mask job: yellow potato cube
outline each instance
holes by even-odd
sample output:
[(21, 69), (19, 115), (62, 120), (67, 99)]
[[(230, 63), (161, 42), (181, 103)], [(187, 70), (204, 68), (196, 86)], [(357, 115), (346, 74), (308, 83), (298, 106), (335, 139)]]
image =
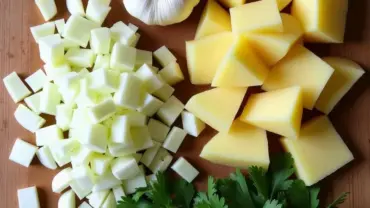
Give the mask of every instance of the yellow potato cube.
[(303, 106), (308, 109), (312, 110), (319, 96), (323, 90), (326, 84), (333, 73), (334, 69), (329, 65), (310, 51), (301, 45), (295, 45), (286, 56), (273, 67), (264, 83), (262, 87), (265, 91), (269, 91), (294, 86), (301, 86), (303, 93)]
[(234, 41), (234, 35), (230, 32), (225, 32), (218, 34), (209, 36), (196, 40), (186, 42), (186, 52), (187, 62), (190, 78), (191, 83), (195, 85), (199, 85), (210, 84), (223, 58), (226, 54), (232, 45)]
[(365, 72), (361, 66), (354, 62), (350, 60), (338, 57), (326, 57), (322, 59), (334, 68), (334, 72), (321, 94), (316, 103), (315, 108), (324, 113), (329, 114), (331, 111), (340, 100), (350, 89), (355, 83)]
[(274, 33), (251, 33), (247, 34), (247, 37), (251, 44), (251, 45), (262, 58), (268, 66), (273, 66), (286, 55), (291, 48), (296, 42), (302, 38), (303, 34), (303, 29), (299, 21), (294, 17), (288, 14), (281, 13), (281, 17), (284, 29), (284, 32)]
[(346, 19), (348, 8), (348, 0), (324, 0), (326, 1), (318, 0), (294, 0), (292, 6), (291, 11), (293, 16), (294, 16), (302, 23), (305, 33), (304, 37), (306, 41), (311, 42), (339, 43), (342, 43), (343, 41), (345, 29)]
[(256, 94), (252, 95), (249, 99), (248, 102), (244, 108), (243, 112), (239, 119), (243, 121), (251, 124), (271, 132), (282, 135), (287, 137), (296, 138), (299, 134), (301, 123), (303, 109), (302, 104), (302, 92), (300, 87), (291, 87), (287, 88), (273, 91)]
[(329, 119), (325, 116), (320, 116), (303, 125), (301, 131), (299, 138), (297, 140), (286, 138), (280, 140), (286, 151), (290, 152), (294, 160), (297, 177), (304, 181), (307, 186), (311, 186), (336, 171), (340, 168), (354, 159), (353, 155), (334, 128)]
[(222, 32), (231, 31), (231, 26), (230, 17), (229, 13), (225, 10), (214, 0), (208, 0), (207, 4), (203, 12), (195, 34), (195, 39), (198, 39), (202, 37)]
[(195, 95), (186, 103), (185, 109), (192, 113), (197, 117), (216, 130), (220, 132), (228, 132), (237, 113), (246, 92), (247, 88), (215, 88)]
[(243, 36), (239, 36), (234, 44), (226, 56), (224, 57), (222, 62), (218, 68), (212, 82), (212, 86), (217, 87), (242, 87), (255, 86), (262, 85), (264, 81), (268, 74), (269, 70), (263, 61), (252, 51), (250, 46), (247, 41)]
[(225, 6), (225, 7), (230, 8), (242, 5), (246, 3), (246, 0), (219, 0), (219, 2)]
[(284, 9), (286, 6), (292, 2), (292, 0), (276, 0), (278, 5), (278, 7), (280, 11)]
[(240, 121), (236, 120), (231, 127), (230, 132), (219, 133), (210, 140), (204, 147), (199, 157), (201, 157), (214, 163), (219, 164), (230, 166), (238, 168), (247, 168), (253, 165), (262, 167), (266, 169), (268, 168), (270, 162), (269, 157), (267, 136), (265, 131), (247, 124)]
[(260, 1), (253, 2), (238, 6), (230, 9), (232, 31), (237, 33), (260, 32), (283, 32), (283, 27), (282, 22), (276, 0), (262, 0)]

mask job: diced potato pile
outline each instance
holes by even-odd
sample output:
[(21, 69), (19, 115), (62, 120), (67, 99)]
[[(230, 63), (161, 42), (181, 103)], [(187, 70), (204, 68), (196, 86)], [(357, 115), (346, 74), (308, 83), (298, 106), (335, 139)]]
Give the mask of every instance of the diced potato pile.
[[(229, 12), (213, 0), (208, 0), (199, 23), (194, 40), (186, 41), (186, 50), (188, 69), (191, 83), (197, 85), (210, 85), (214, 88), (195, 95), (186, 103), (185, 108), (218, 132), (203, 149), (200, 156), (214, 163), (244, 168), (253, 165), (269, 167), (269, 159), (266, 130), (282, 136), (281, 142), (286, 150), (290, 152), (295, 160), (298, 176), (309, 186), (329, 175), (353, 159), (352, 155), (325, 115), (316, 118), (301, 127), (303, 108), (310, 110), (315, 108), (327, 115), (363, 74), (364, 70), (357, 64), (344, 58), (336, 57), (321, 58), (303, 46), (303, 42), (338, 43), (343, 42), (348, 0), (333, 1), (307, 0), (293, 0), (291, 14), (279, 12), (291, 3), (291, 0), (261, 0), (248, 3), (242, 0), (218, 0), (222, 5), (229, 8)], [(249, 95), (239, 117), (235, 120), (247, 90), (250, 86), (260, 86), (265, 92)], [(184, 113), (183, 120), (191, 119)], [(193, 126), (192, 131), (203, 127)]]
[[(131, 194), (141, 187), (146, 187), (158, 171), (166, 171), (173, 159), (172, 153), (177, 152), (187, 134), (197, 137), (205, 129), (205, 124), (192, 113), (185, 111), (182, 102), (173, 95), (174, 90), (172, 86), (182, 81), (184, 77), (176, 58), (165, 45), (154, 52), (134, 48), (140, 36), (137, 32), (138, 28), (132, 24), (127, 25), (121, 21), (114, 24), (111, 28), (101, 27), (110, 9), (110, 1), (88, 0), (86, 12), (80, 0), (67, 0), (67, 7), (71, 15), (68, 20), (61, 19), (31, 27), (31, 32), (40, 49), (40, 56), (44, 63), (44, 70), (40, 69), (25, 79), (26, 85), (14, 71), (3, 79), (4, 83), (14, 103), (24, 100), (26, 104), (19, 104), (14, 116), (20, 125), (35, 134), (35, 145), (17, 138), (8, 159), (28, 168), (36, 155), (41, 164), (50, 169), (62, 168), (55, 176), (51, 184), (53, 192), (62, 193), (57, 206), (63, 208), (76, 207), (75, 195), (81, 200), (86, 197), (88, 202), (79, 207), (115, 207), (118, 200), (126, 194)], [(182, 177), (190, 182), (198, 175), (198, 171), (183, 158), (174, 164), (173, 169)], [(18, 191), (20, 207), (39, 207), (36, 187)], [(51, 19), (57, 12), (53, 0), (35, 1), (46, 20)], [(44, 114), (55, 116), (56, 123), (45, 127)], [(181, 117), (183, 121), (183, 129), (172, 125)], [(153, 65), (153, 56), (160, 63), (161, 71)], [(35, 94), (31, 94), (26, 84)], [(71, 163), (71, 167), (64, 167)], [(151, 175), (145, 176), (148, 171)]]

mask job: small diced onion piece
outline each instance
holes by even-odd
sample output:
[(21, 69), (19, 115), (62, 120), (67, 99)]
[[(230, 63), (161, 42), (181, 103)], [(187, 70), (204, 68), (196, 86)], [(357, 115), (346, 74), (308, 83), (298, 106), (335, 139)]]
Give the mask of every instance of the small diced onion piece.
[(72, 180), (71, 175), (72, 168), (69, 167), (62, 170), (54, 176), (54, 177), (52, 181), (52, 191), (55, 193), (60, 193), (68, 187), (71, 180)]
[(116, 202), (120, 201), (121, 199), (122, 201), (122, 197), (125, 196), (126, 196), (126, 195), (122, 186), (123, 185), (119, 185), (117, 186), (112, 189)]
[(71, 67), (66, 63), (63, 64), (58, 66), (54, 66), (51, 64), (46, 64), (44, 65), (44, 69), (46, 73), (47, 77), (50, 80), (48, 81), (52, 81), (69, 72), (71, 72)]
[(108, 69), (110, 68), (110, 61), (111, 57), (110, 54), (106, 54), (108, 55), (97, 55), (94, 66), (93, 70), (96, 70), (101, 68)]
[(9, 159), (10, 160), (21, 165), (28, 168), (33, 159), (35, 155), (38, 148), (35, 146), (24, 141), (20, 139), (16, 139), (10, 154)]
[(180, 115), (184, 108), (184, 105), (182, 104), (180, 100), (178, 100), (175, 96), (171, 96), (162, 106), (158, 111), (157, 114), (160, 119), (166, 124), (169, 126), (173, 124), (178, 116)]
[(82, 202), (79, 206), (78, 208), (93, 208), (86, 202)]
[(90, 162), (91, 168), (95, 174), (99, 175), (103, 175), (108, 169), (110, 164), (113, 159), (113, 157), (96, 153), (95, 153), (91, 158)]
[(131, 194), (135, 193), (137, 188), (143, 188), (147, 187), (146, 179), (144, 174), (138, 174), (138, 175), (131, 179), (125, 180), (124, 179), (123, 184), (124, 190), (126, 194)]
[(90, 118), (90, 119), (94, 124), (99, 123), (107, 119), (113, 115), (114, 115), (116, 111), (116, 107), (112, 99), (108, 99), (104, 101), (90, 108), (89, 107), (88, 114)]
[(90, 88), (100, 92), (107, 93), (112, 93), (116, 91), (118, 89), (120, 74), (118, 71), (111, 70), (103, 68), (102, 68), (94, 70), (89, 76), (90, 86)]
[(64, 19), (61, 19), (54, 21), (54, 23), (57, 29), (58, 33), (62, 36), (64, 32), (65, 22), (65, 20)]
[(121, 44), (123, 43), (115, 43), (112, 50), (111, 57), (110, 65), (112, 69), (117, 70), (122, 72), (125, 71), (130, 72), (134, 70), (135, 69), (136, 55), (136, 49), (132, 47)]
[(101, 27), (103, 28), (98, 28), (91, 30), (91, 34), (90, 45), (91, 49), (97, 54), (109, 54), (111, 38), (110, 32), (109, 28)]
[(154, 115), (163, 104), (163, 102), (157, 98), (148, 93), (146, 93), (144, 99), (142, 106), (137, 109), (140, 112), (150, 117)]
[(65, 55), (65, 57), (67, 61), (71, 66), (85, 68), (89, 68), (93, 66), (96, 56), (93, 51), (94, 50), (88, 49), (84, 49), (74, 48), (70, 48)]
[(79, 165), (81, 166), (73, 167), (71, 174), (72, 179), (81, 187), (84, 189), (88, 190), (92, 190), (93, 186), (94, 186), (95, 178), (94, 174), (88, 165)]
[(189, 162), (182, 157), (180, 157), (172, 166), (171, 168), (178, 174), (188, 182), (191, 183), (199, 173), (199, 171), (194, 168)]
[(64, 60), (64, 45), (61, 38), (59, 34), (53, 34), (55, 35), (51, 35), (43, 37), (39, 39), (39, 44), (40, 58), (46, 63), (54, 65), (58, 65), (63, 64)]
[(20, 125), (24, 128), (32, 132), (33, 133), (43, 126), (46, 121), (46, 120), (41, 117), (32, 111), (22, 104), (20, 104), (17, 108), (14, 114), (15, 118)]
[(110, 190), (103, 190), (105, 191), (94, 192), (92, 193), (88, 196), (87, 197), (89, 201), (89, 203), (92, 207), (96, 208), (100, 208), (104, 202), (105, 200), (108, 196), (110, 192)]
[(138, 78), (134, 75), (127, 73), (122, 73), (120, 76), (120, 85), (117, 91), (114, 95), (114, 101), (116, 105), (133, 109), (137, 109), (141, 104), (142, 100), (140, 94), (141, 96), (142, 87), (142, 83), (139, 78)]
[(157, 120), (153, 119), (150, 119), (148, 124), (148, 128), (151, 136), (153, 140), (155, 140), (159, 142), (164, 142), (168, 133), (170, 129), (170, 128), (161, 122)]
[(140, 127), (133, 127), (130, 129), (132, 138), (137, 152), (138, 151), (139, 151), (147, 149), (153, 146), (153, 140), (151, 139), (149, 131), (147, 126), (142, 126)]
[(174, 92), (176, 90), (173, 87), (168, 84), (164, 84), (162, 87), (154, 92), (153, 91), (153, 95), (157, 97), (163, 101), (164, 101), (164, 102), (168, 100)]
[(200, 133), (204, 130), (206, 126), (205, 123), (198, 118), (193, 114), (189, 112), (185, 111), (184, 110), (181, 114), (182, 116), (182, 122), (184, 130), (190, 135), (195, 136), (193, 137), (198, 137)]
[(111, 189), (121, 184), (122, 184), (121, 180), (117, 179), (112, 173), (111, 171), (107, 171), (102, 175), (98, 176), (92, 190), (94, 192), (100, 191), (107, 190)]
[(55, 32), (55, 24), (52, 22), (47, 22), (45, 23), (40, 25), (34, 26), (30, 28), (32, 35), (36, 42), (37, 44), (39, 40), (39, 39), (46, 36), (53, 35)]
[(116, 42), (123, 44), (123, 45), (130, 46), (134, 43), (135, 39), (135, 32), (129, 27), (121, 21), (120, 21), (116, 23), (110, 28), (111, 31), (112, 39)]
[(154, 141), (153, 140), (153, 145), (152, 147), (147, 149), (144, 153), (140, 160), (141, 163), (148, 167), (152, 162), (160, 147), (161, 147), (161, 143)]
[(138, 68), (142, 66), (144, 64), (152, 65), (153, 63), (153, 57), (152, 59), (153, 53), (151, 51), (141, 50), (137, 49), (136, 60), (135, 64), (136, 68)]
[(125, 180), (133, 178), (138, 174), (140, 173), (140, 170), (138, 165), (133, 157), (120, 157), (115, 159), (114, 159), (111, 165), (113, 175), (118, 179), (121, 180)]
[(22, 81), (19, 77), (16, 72), (12, 72), (3, 79), (4, 84), (9, 94), (13, 100), (16, 103), (22, 100), (31, 94), (31, 92)]
[(172, 62), (168, 64), (168, 65), (158, 72), (158, 73), (164, 81), (170, 85), (173, 85), (178, 83), (184, 80), (184, 76), (182, 72), (178, 63), (176, 62)]
[(42, 89), (43, 87), (48, 81), (46, 74), (40, 69), (25, 79), (25, 82), (29, 85), (33, 92), (36, 92)]
[(72, 120), (73, 110), (73, 105), (69, 104), (61, 104), (56, 106), (56, 115), (55, 117), (57, 126), (64, 131), (68, 130), (70, 128), (70, 124)]
[(165, 67), (172, 62), (176, 62), (177, 61), (176, 57), (172, 54), (166, 46), (162, 46), (162, 47), (158, 49), (154, 52), (154, 56), (158, 62), (163, 66), (161, 67)]
[(111, 127), (111, 131), (110, 138), (112, 142), (119, 144), (121, 144), (127, 147), (132, 147), (133, 145), (133, 143), (130, 131), (130, 124), (129, 117), (125, 115), (123, 116), (118, 116), (113, 119), (113, 122)]
[(111, 7), (109, 7), (109, 4), (105, 4), (106, 2), (107, 1), (95, 0), (89, 0), (88, 3), (86, 10), (86, 17), (90, 20), (95, 22), (99, 25), (102, 25), (107, 16), (111, 9)]
[(37, 189), (36, 186), (32, 186), (34, 187), (22, 188), (24, 189), (18, 189), (17, 193), (18, 201), (18, 207), (21, 208), (40, 208), (40, 206)]
[(173, 127), (169, 133), (164, 143), (163, 142), (163, 147), (169, 150), (174, 153), (176, 153), (183, 141), (186, 136), (186, 131), (177, 127)]
[(88, 44), (89, 40), (90, 40), (91, 30), (98, 27), (96, 23), (86, 19), (78, 15), (74, 14), (73, 13), (67, 21), (64, 30), (64, 37), (73, 41), (79, 44), (80, 46), (85, 48)]
[(47, 145), (53, 143), (58, 140), (62, 140), (64, 138), (62, 130), (56, 125), (51, 125), (40, 129), (35, 132), (36, 141), (36, 145), (38, 146), (42, 146)]
[(48, 83), (44, 85), (44, 86), (40, 96), (40, 112), (51, 115), (56, 115), (56, 106), (60, 104), (61, 100), (61, 96), (56, 85), (52, 83)]
[(41, 13), (45, 21), (48, 21), (54, 17), (57, 13), (57, 8), (55, 2), (55, 0), (35, 0), (35, 2)]
[(75, 192), (74, 194), (73, 190), (69, 190), (61, 195), (58, 201), (58, 208), (74, 208), (76, 207)]
[(67, 8), (70, 14), (72, 15), (76, 14), (79, 15), (84, 16), (85, 14), (84, 8), (82, 0), (66, 0), (66, 2)]
[(158, 172), (163, 172), (167, 169), (171, 162), (173, 158), (173, 157), (166, 149), (162, 148), (160, 148), (154, 158), (151, 164), (150, 164), (148, 168), (155, 174)]
[(40, 114), (40, 98), (41, 92), (39, 92), (37, 93), (25, 98), (24, 101), (30, 109), (38, 115)]
[(108, 130), (104, 125), (98, 124), (92, 124), (88, 125), (85, 125), (81, 131), (82, 131), (80, 135), (80, 142), (83, 144), (88, 148), (94, 151), (102, 153), (105, 153), (107, 145), (108, 145)]

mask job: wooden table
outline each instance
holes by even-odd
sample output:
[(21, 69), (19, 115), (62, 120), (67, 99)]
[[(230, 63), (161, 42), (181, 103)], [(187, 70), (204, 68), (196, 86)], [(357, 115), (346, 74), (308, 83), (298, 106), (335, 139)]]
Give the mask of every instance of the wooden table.
[[(331, 114), (330, 117), (336, 128), (356, 157), (355, 161), (321, 182), (322, 190), (322, 200), (328, 202), (344, 191), (350, 191), (351, 195), (342, 207), (361, 208), (370, 207), (370, 118), (370, 76), (367, 72), (343, 99)], [(9, 161), (8, 157), (16, 137), (19, 137), (34, 144), (34, 136), (29, 132), (21, 128), (14, 118), (13, 113), (16, 106), (5, 90), (3, 84), (0, 84), (0, 120), (0, 132), (1, 136), (0, 155), (0, 208), (11, 208), (18, 207), (16, 193), (17, 189), (35, 185), (39, 188), (39, 195), (43, 207), (57, 207), (58, 195), (51, 192), (51, 181), (56, 172), (45, 168), (35, 159), (28, 169)], [(2, 78), (14, 70), (24, 78), (42, 66), (39, 56), (38, 47), (30, 32), (30, 27), (44, 22), (33, 0), (0, 0), (0, 73)], [(165, 27), (146, 26), (126, 13), (120, 0), (112, 0), (113, 8), (106, 21), (105, 25), (110, 26), (117, 21), (131, 22), (139, 26), (142, 37), (138, 47), (142, 49), (154, 50), (166, 44), (176, 55), (187, 79), (185, 52), (185, 41), (192, 39), (203, 7), (204, 1), (196, 8), (191, 17), (181, 24)], [(370, 17), (366, 15), (370, 10), (370, 3), (366, 0), (350, 1), (345, 44), (333, 45), (309, 45), (311, 49), (319, 55), (337, 55), (349, 58), (358, 62), (366, 69), (370, 69)], [(200, 170), (201, 174), (196, 182), (198, 187), (202, 188), (207, 175), (213, 175), (217, 177), (223, 177), (228, 175), (232, 169), (214, 164), (201, 160), (198, 156), (203, 146), (215, 133), (212, 129), (207, 128), (199, 138), (187, 138), (178, 155), (184, 156)], [(188, 79), (177, 85), (175, 95), (185, 103), (192, 95), (208, 88), (190, 85)], [(58, 8), (58, 15), (57, 19), (68, 15), (65, 8), (65, 0), (57, 0)], [(280, 146), (272, 134), (269, 139), (270, 148), (272, 152), (281, 151)], [(318, 112), (305, 112), (305, 120)], [(250, 91), (258, 91), (257, 88)]]

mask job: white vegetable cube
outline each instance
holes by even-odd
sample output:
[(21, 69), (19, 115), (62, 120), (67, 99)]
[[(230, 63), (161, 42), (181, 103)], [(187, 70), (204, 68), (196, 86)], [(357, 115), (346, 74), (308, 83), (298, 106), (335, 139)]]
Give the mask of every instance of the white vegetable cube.
[(111, 165), (112, 172), (115, 177), (120, 180), (125, 180), (130, 179), (134, 177), (141, 172), (140, 171), (138, 164), (136, 162), (135, 158), (131, 157), (127, 156), (129, 157), (121, 157), (114, 159)]
[(121, 21), (120, 21), (116, 23), (110, 28), (111, 32), (112, 38), (114, 41), (122, 44), (128, 46), (132, 45), (132, 44), (135, 40), (135, 32), (129, 27)]
[(41, 164), (47, 168), (54, 170), (57, 168), (56, 162), (52, 156), (52, 155), (48, 146), (43, 146), (45, 147), (41, 147), (36, 153), (37, 156)]
[(122, 116), (118, 116), (114, 118), (111, 128), (111, 132), (110, 137), (112, 142), (116, 143), (121, 144), (127, 147), (132, 147), (133, 145), (133, 143), (130, 130), (130, 121), (128, 116), (124, 115)]
[(69, 72), (71, 72), (71, 70), (70, 66), (66, 63), (64, 63), (64, 64), (56, 66), (54, 66), (51, 64), (46, 64), (44, 65), (44, 69), (46, 73), (47, 77), (50, 80), (48, 81), (52, 81)]
[(93, 50), (89, 49), (71, 48), (70, 48), (65, 55), (65, 57), (67, 61), (71, 66), (85, 68), (90, 68), (93, 66), (96, 56)]
[[(104, 28), (98, 28), (91, 30), (91, 34), (90, 45), (91, 49), (97, 54), (109, 54), (111, 38), (110, 32), (109, 28), (108, 28), (102, 27)], [(91, 0), (88, 2), (90, 3), (91, 1)]]
[(99, 123), (107, 119), (113, 115), (114, 115), (116, 111), (116, 107), (112, 99), (108, 99), (104, 101), (90, 108), (89, 107), (88, 114), (89, 116), (91, 121), (96, 124), (97, 123)]
[(133, 35), (135, 36), (134, 37), (130, 45), (132, 47), (136, 47), (141, 36), (139, 36), (141, 35), (137, 33)]
[(47, 22), (45, 23), (40, 25), (34, 26), (30, 28), (32, 35), (36, 42), (37, 44), (39, 40), (39, 39), (46, 36), (53, 35), (55, 31), (55, 24), (52, 22)]
[(110, 5), (105, 4), (104, 1), (98, 0), (89, 0), (88, 3), (86, 10), (86, 17), (90, 20), (94, 21), (95, 22), (99, 25), (102, 25), (107, 16), (111, 9), (112, 8), (108, 6)]
[(184, 130), (190, 135), (195, 136), (193, 137), (198, 137), (203, 130), (204, 130), (206, 126), (205, 123), (198, 118), (193, 114), (189, 112), (185, 111), (184, 110), (181, 114), (182, 118), (182, 122)]
[(168, 133), (170, 129), (168, 126), (159, 121), (154, 119), (150, 119), (148, 124), (148, 128), (151, 136), (153, 140), (155, 140), (159, 142), (164, 142)]
[(146, 64), (144, 64), (139, 68), (135, 74), (138, 77), (142, 80), (145, 88), (148, 93), (152, 93), (156, 91), (162, 87), (165, 83), (160, 76), (156, 74), (152, 67)]
[(173, 158), (173, 156), (166, 150), (162, 148), (160, 148), (154, 158), (151, 164), (150, 164), (148, 168), (155, 174), (158, 172), (163, 172), (167, 169), (171, 162)]
[(141, 127), (133, 127), (130, 129), (132, 138), (137, 152), (138, 151), (139, 151), (147, 149), (153, 146), (153, 142), (150, 136), (150, 134), (147, 126), (143, 126)]
[(79, 206), (78, 208), (93, 208), (86, 202), (82, 202)]
[(137, 49), (136, 60), (135, 65), (137, 66), (135, 67), (140, 67), (144, 64), (152, 65), (153, 63), (153, 53), (151, 51), (141, 50)]
[(64, 46), (61, 38), (59, 34), (55, 34), (55, 35), (46, 36), (39, 39), (39, 45), (40, 57), (44, 62), (49, 64), (58, 65), (63, 64), (64, 60)]
[(123, 199), (121, 198), (127, 195), (125, 193), (122, 185), (118, 185), (120, 186), (117, 186), (112, 189), (116, 202), (120, 201), (121, 200)]
[(82, 129), (80, 141), (83, 144), (90, 149), (97, 152), (104, 153), (108, 144), (108, 130), (104, 125), (98, 124), (95, 124), (91, 125), (87, 125)]
[(136, 55), (136, 49), (132, 47), (121, 44), (123, 43), (116, 43), (114, 44), (111, 55), (110, 67), (115, 70), (118, 70), (122, 72), (125, 71), (130, 72), (134, 70), (135, 69)]
[(90, 84), (90, 88), (100, 92), (107, 93), (112, 93), (116, 91), (117, 91), (119, 84), (120, 78), (120, 74), (118, 71), (106, 69), (107, 68), (100, 68), (90, 73), (89, 78)]
[(124, 145), (116, 143), (110, 143), (108, 146), (109, 155), (116, 157), (128, 156), (132, 156), (136, 151), (136, 149), (137, 148), (129, 146), (128, 148), (126, 145)]
[(73, 167), (81, 165), (87, 165), (91, 158), (93, 157), (94, 153), (93, 151), (88, 148), (84, 146), (81, 146), (77, 152), (75, 154), (71, 155), (71, 162)]
[(87, 196), (91, 193), (91, 189), (87, 189), (86, 187), (83, 187), (78, 184), (76, 180), (71, 180), (69, 184), (71, 188), (80, 200), (81, 200)]
[(148, 80), (155, 75), (156, 75), (157, 72), (155, 71), (154, 67), (145, 63), (135, 72), (135, 75), (141, 79), (141, 80), (146, 81)]
[(46, 120), (41, 117), (34, 112), (32, 111), (22, 104), (19, 104), (14, 114), (15, 118), (20, 125), (24, 128), (28, 130), (33, 133), (43, 126), (46, 121)]
[(111, 162), (113, 159), (113, 157), (96, 153), (95, 153), (90, 161), (91, 168), (95, 174), (99, 175), (103, 175), (109, 168), (109, 166)]
[(70, 124), (70, 128), (74, 129), (83, 127), (84, 126), (93, 124), (88, 115), (88, 109), (86, 108), (76, 108), (78, 109), (74, 109), (73, 112), (72, 119)]
[(55, 115), (56, 113), (56, 106), (60, 104), (61, 100), (61, 96), (56, 85), (52, 83), (48, 83), (44, 85), (44, 86), (40, 96), (40, 112), (51, 115)]
[(166, 124), (169, 126), (173, 124), (178, 116), (180, 115), (184, 108), (184, 105), (182, 104), (180, 100), (178, 100), (175, 96), (171, 96), (162, 106), (158, 111), (157, 114), (160, 119)]
[(35, 136), (36, 134), (36, 145), (38, 146), (42, 146), (50, 144), (58, 140), (62, 140), (64, 138), (62, 130), (56, 125), (51, 125), (40, 129), (36, 131)]
[(143, 188), (147, 187), (147, 185), (145, 175), (141, 174), (140, 174), (129, 180), (124, 180), (123, 183), (124, 190), (126, 194), (131, 194), (135, 193), (137, 188)]
[(184, 179), (188, 182), (191, 183), (199, 173), (199, 171), (194, 168), (189, 162), (182, 157), (180, 157), (172, 166), (171, 168)]
[(109, 194), (102, 205), (101, 208), (113, 208), (117, 206), (117, 205), (113, 192), (110, 192)]
[(107, 55), (97, 55), (93, 69), (93, 70), (97, 70), (101, 68), (108, 69), (110, 68), (110, 61), (111, 57), (110, 54), (105, 54)]
[(48, 81), (46, 74), (40, 69), (25, 79), (25, 82), (29, 85), (33, 92), (36, 92), (42, 89), (43, 87)]
[(54, 17), (57, 13), (57, 8), (55, 2), (55, 0), (35, 0), (35, 2), (41, 13), (45, 21), (48, 21)]
[[(132, 154), (132, 158), (133, 156), (138, 164), (139, 163), (143, 155), (144, 154), (138, 153), (134, 153), (136, 154)], [(142, 166), (141, 164), (140, 168)]]
[(89, 195), (86, 197), (89, 201), (89, 203), (92, 207), (96, 208), (100, 208), (108, 196), (110, 192), (110, 190), (103, 190), (105, 191), (94, 192)]
[(119, 87), (117, 91), (114, 95), (114, 101), (116, 105), (133, 109), (137, 109), (141, 105), (142, 101), (141, 95), (142, 89), (142, 82), (140, 79), (133, 75), (128, 73), (122, 73), (120, 76), (120, 83)]
[(74, 208), (76, 207), (75, 192), (74, 194), (73, 190), (69, 190), (61, 195), (58, 201), (58, 208)]
[(31, 94), (31, 92), (22, 81), (19, 77), (16, 72), (12, 72), (3, 79), (4, 84), (9, 94), (13, 100), (16, 103), (22, 100), (26, 97)]
[(60, 90), (58, 91), (62, 91), (64, 89), (73, 89), (78, 90), (79, 88), (81, 76), (80, 77), (79, 73), (72, 71), (74, 72), (69, 72), (63, 75), (59, 78), (55, 79), (54, 83), (58, 86)]
[(60, 193), (68, 187), (71, 180), (72, 180), (71, 175), (72, 168), (69, 167), (62, 170), (55, 175), (52, 181), (52, 191), (55, 193)]
[(163, 147), (169, 150), (174, 153), (176, 153), (183, 141), (186, 136), (186, 131), (177, 127), (173, 127), (167, 137), (164, 143), (163, 142)]
[(174, 93), (175, 89), (171, 86), (168, 84), (164, 84), (162, 87), (154, 92), (153, 91), (153, 95), (157, 97), (163, 101), (167, 101), (171, 96)]
[(154, 115), (163, 104), (163, 102), (157, 98), (148, 93), (146, 93), (144, 98), (142, 106), (137, 109), (140, 113), (141, 112), (146, 115), (151, 117), (152, 116)]
[(98, 26), (99, 25), (92, 21), (86, 19), (78, 15), (74, 14), (73, 13), (67, 21), (64, 30), (64, 37), (73, 41), (79, 44), (80, 46), (85, 48), (88, 44), (89, 40), (90, 40), (91, 30), (98, 27)]
[(61, 19), (54, 21), (55, 26), (57, 29), (58, 33), (62, 36), (64, 32), (65, 22), (65, 20), (64, 19)]
[[(81, 46), (76, 42), (67, 38), (63, 38), (62, 40), (64, 47), (65, 51), (71, 48), (78, 48)], [(61, 33), (62, 37), (64, 34), (64, 30), (62, 35)]]
[(37, 93), (25, 98), (24, 101), (30, 109), (34, 112), (39, 115), (40, 113), (40, 98), (41, 92), (39, 92)]
[(162, 46), (154, 52), (154, 56), (159, 63), (164, 67), (171, 63), (171, 62), (175, 62), (177, 61), (176, 57), (172, 54), (166, 46)]
[(184, 80), (184, 76), (182, 72), (178, 63), (176, 62), (171, 62), (161, 70), (158, 73), (164, 81), (170, 85), (173, 85), (178, 83)]
[(21, 208), (40, 208), (40, 206), (37, 189), (34, 185), (33, 187), (30, 187), (22, 189), (18, 189), (17, 193), (18, 199), (18, 207)]
[(72, 120), (73, 110), (73, 105), (69, 104), (61, 104), (56, 106), (56, 115), (55, 117), (57, 126), (64, 131), (68, 130), (70, 128), (70, 124)]
[(84, 187), (84, 189), (87, 189), (92, 190), (93, 187), (95, 182), (95, 178), (94, 174), (90, 168), (86, 165), (81, 165), (73, 168), (71, 173), (72, 179), (76, 181), (76, 182), (80, 187)]
[(139, 28), (135, 25), (131, 23), (129, 23), (128, 26), (132, 31), (136, 33), (137, 32)]
[(123, 113), (121, 114), (129, 117), (129, 122), (132, 127), (135, 127), (146, 126), (147, 122), (147, 116), (139, 112), (130, 110)]
[(53, 143), (49, 144), (49, 146), (52, 155), (57, 164), (61, 167), (71, 162), (71, 156), (77, 153), (80, 147), (80, 143), (75, 139), (64, 139), (62, 140), (55, 140)]
[(106, 171), (105, 173), (99, 176), (97, 176), (95, 184), (93, 187), (92, 191), (94, 192), (106, 190), (112, 189), (118, 185), (122, 184), (121, 180), (117, 179), (112, 173), (111, 171)]
[(66, 0), (67, 10), (68, 8), (69, 13), (73, 15), (74, 14), (75, 14), (79, 15), (84, 16), (85, 14), (84, 8), (82, 0)]
[(141, 163), (148, 167), (152, 162), (154, 158), (162, 144), (158, 142), (154, 141), (153, 142), (153, 146), (145, 151), (143, 155), (140, 160)]
[(25, 167), (29, 167), (29, 166), (33, 159), (35, 155), (38, 148), (35, 146), (24, 141), (20, 139), (16, 139), (10, 154), (9, 159), (10, 160), (19, 164)]
[(97, 103), (98, 99), (98, 94), (94, 91), (90, 89), (89, 88), (89, 83), (87, 78), (85, 78), (80, 80), (80, 90), (79, 94), (76, 98), (76, 100), (75, 100), (78, 107), (79, 108), (84, 108), (93, 106)]

